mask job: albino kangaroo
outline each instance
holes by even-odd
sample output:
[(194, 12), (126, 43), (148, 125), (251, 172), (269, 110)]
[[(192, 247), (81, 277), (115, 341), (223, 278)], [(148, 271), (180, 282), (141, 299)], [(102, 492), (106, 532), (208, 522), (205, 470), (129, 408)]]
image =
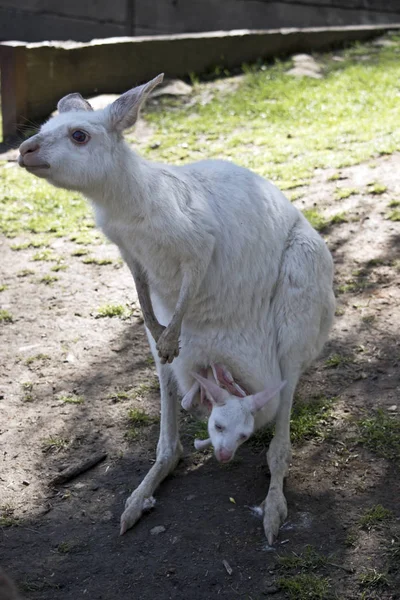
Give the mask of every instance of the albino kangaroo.
[(271, 477), (268, 495), (263, 503), (265, 535), (271, 544), (288, 512), (282, 486), (290, 458), (290, 415), (294, 391), (301, 373), (319, 353), (328, 335), (334, 312), (331, 256), (324, 242), (299, 211), (270, 183), (248, 170), (224, 161), (205, 161), (178, 167), (152, 163), (141, 158), (124, 143), (122, 132), (136, 122), (141, 105), (150, 92), (163, 78), (159, 76), (147, 84), (127, 92), (105, 109), (96, 111), (78, 94), (69, 94), (58, 103), (59, 114), (43, 125), (39, 133), (21, 144), (19, 163), (29, 171), (57, 186), (80, 191), (92, 202), (97, 224), (119, 248), (134, 277), (160, 382), (161, 394), (161, 423), (156, 462), (139, 486), (128, 499), (121, 520), (121, 534), (133, 525), (152, 502), (152, 496), (159, 483), (176, 467), (182, 452), (178, 430), (177, 381), (181, 395), (187, 394), (196, 382), (191, 373), (215, 363), (228, 365), (235, 377), (250, 395), (286, 382), (286, 386), (255, 415), (256, 419), (265, 410), (276, 423), (275, 434), (267, 454)]

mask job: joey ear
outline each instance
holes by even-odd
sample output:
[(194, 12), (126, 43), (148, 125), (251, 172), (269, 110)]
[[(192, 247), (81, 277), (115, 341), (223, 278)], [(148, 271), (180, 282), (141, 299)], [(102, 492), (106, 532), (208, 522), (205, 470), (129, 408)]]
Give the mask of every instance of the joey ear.
[(58, 102), (57, 107), (59, 113), (64, 113), (72, 111), (93, 111), (93, 109), (89, 102), (82, 97), (80, 93), (71, 93), (64, 97)]
[(213, 404), (216, 405), (223, 406), (226, 402), (226, 400), (229, 395), (226, 391), (222, 389), (212, 381), (201, 376), (193, 372), (192, 375), (200, 384), (207, 394)]
[(273, 398), (285, 387), (287, 381), (283, 381), (274, 387), (266, 389), (256, 394), (247, 397), (246, 400), (250, 409), (253, 414), (262, 408)]
[(153, 89), (164, 80), (164, 74), (160, 74), (149, 82), (145, 84), (132, 89), (122, 95), (110, 105), (107, 109), (112, 127), (120, 131), (133, 126), (136, 122), (138, 118), (139, 112), (143, 104)]

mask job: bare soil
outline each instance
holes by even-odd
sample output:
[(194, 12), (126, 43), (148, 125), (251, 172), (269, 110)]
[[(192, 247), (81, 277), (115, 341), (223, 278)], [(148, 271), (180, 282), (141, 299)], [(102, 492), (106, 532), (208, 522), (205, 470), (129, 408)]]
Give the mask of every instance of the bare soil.
[[(90, 254), (114, 261), (107, 265), (85, 264), (82, 257), (71, 255), (79, 246), (63, 238), (53, 244), (54, 253), (62, 255), (68, 270), (51, 273), (49, 261), (33, 262), (34, 249), (14, 251), (9, 247), (19, 241), (1, 238), (2, 282), (8, 286), (1, 294), (2, 308), (12, 313), (14, 321), (0, 323), (1, 346), (0, 419), (1, 470), (0, 475), (0, 564), (12, 575), (24, 596), (33, 600), (90, 598), (94, 600), (235, 599), (287, 598), (277, 583), (280, 578), (297, 575), (299, 570), (284, 571), (277, 556), (303, 552), (307, 543), (330, 558), (329, 564), (311, 571), (330, 580), (332, 597), (386, 600), (400, 598), (399, 557), (389, 551), (400, 535), (400, 480), (397, 462), (374, 454), (359, 443), (356, 421), (379, 407), (391, 414), (399, 414), (400, 225), (389, 219), (389, 202), (400, 198), (400, 155), (392, 155), (340, 171), (340, 180), (328, 181), (334, 171), (320, 171), (295, 203), (300, 209), (317, 207), (326, 217), (345, 211), (348, 221), (330, 225), (324, 233), (335, 260), (338, 313), (332, 334), (321, 359), (301, 379), (296, 402), (304, 402), (317, 395), (336, 398), (333, 414), (322, 426), (325, 434), (295, 444), (291, 471), (285, 487), (290, 514), (276, 545), (269, 549), (264, 538), (261, 520), (249, 509), (266, 497), (269, 477), (263, 446), (246, 443), (232, 465), (220, 466), (210, 454), (197, 453), (193, 447), (195, 424), (182, 413), (184, 460), (157, 492), (157, 506), (123, 537), (119, 537), (119, 520), (126, 497), (139, 483), (154, 460), (158, 432), (159, 394), (155, 385), (155, 375), (130, 274), (120, 262), (116, 248), (106, 242), (89, 248)], [(62, 469), (104, 449), (108, 454), (105, 461), (65, 485), (51, 486), (51, 479)], [(379, 504), (393, 512), (391, 521), (368, 530), (359, 527), (360, 518), (368, 509)], [(126, 304), (135, 309), (129, 318), (96, 318), (97, 308), (105, 304)], [(135, 429), (129, 424), (128, 409), (140, 409), (155, 419)], [(364, 586), (360, 577), (373, 569), (386, 574), (388, 581)], [(356, 188), (358, 192), (340, 201), (334, 199), (337, 187)], [(387, 186), (385, 193), (370, 194), (372, 180)], [(60, 279), (47, 285), (38, 281), (49, 272)], [(82, 397), (82, 403), (73, 404), (63, 401), (72, 395)], [(336, 367), (326, 360), (333, 355), (339, 355)], [(150, 533), (156, 525), (166, 528), (160, 534)]]

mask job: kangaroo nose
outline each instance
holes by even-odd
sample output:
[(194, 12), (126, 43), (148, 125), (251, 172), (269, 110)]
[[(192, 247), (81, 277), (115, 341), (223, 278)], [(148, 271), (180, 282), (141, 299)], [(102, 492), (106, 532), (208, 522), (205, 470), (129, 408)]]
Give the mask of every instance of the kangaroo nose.
[(29, 153), (33, 153), (38, 150), (40, 146), (37, 141), (33, 140), (26, 140), (20, 147), (19, 149), (22, 156), (24, 156)]

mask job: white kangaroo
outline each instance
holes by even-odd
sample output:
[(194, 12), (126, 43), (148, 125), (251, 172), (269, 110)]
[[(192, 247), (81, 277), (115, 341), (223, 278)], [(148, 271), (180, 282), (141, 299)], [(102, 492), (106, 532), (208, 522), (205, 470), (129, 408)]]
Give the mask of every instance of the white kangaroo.
[(335, 304), (332, 289), (333, 266), (330, 254), (323, 240), (298, 210), (272, 184), (248, 170), (228, 162), (212, 160), (177, 167), (149, 162), (138, 156), (123, 140), (122, 131), (134, 125), (145, 98), (162, 79), (162, 74), (145, 85), (130, 90), (104, 109), (95, 111), (79, 94), (70, 94), (58, 102), (59, 114), (43, 125), (38, 134), (21, 144), (19, 165), (56, 186), (81, 191), (92, 203), (97, 224), (118, 247), (133, 275), (160, 381), (161, 395), (161, 423), (156, 462), (139, 486), (128, 499), (121, 520), (121, 534), (131, 527), (151, 504), (154, 491), (160, 483), (177, 465), (182, 451), (178, 430), (177, 381), (181, 395), (186, 395), (196, 381), (192, 374), (216, 362), (227, 365), (244, 389), (251, 395), (286, 382), (285, 386), (264, 408), (276, 422), (275, 434), (267, 454), (271, 477), (268, 494), (263, 504), (265, 534), (271, 544), (288, 512), (282, 486), (290, 458), (289, 426), (293, 394), (300, 375), (321, 350), (331, 326)]

